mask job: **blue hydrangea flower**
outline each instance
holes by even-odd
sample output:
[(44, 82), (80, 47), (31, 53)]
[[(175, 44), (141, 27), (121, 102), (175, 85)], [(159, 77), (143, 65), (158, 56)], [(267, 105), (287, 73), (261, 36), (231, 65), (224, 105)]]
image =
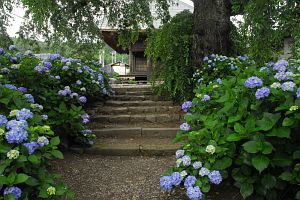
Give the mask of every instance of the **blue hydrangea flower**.
[(247, 88), (254, 88), (262, 85), (263, 83), (263, 81), (259, 78), (255, 76), (248, 78), (245, 82), (244, 86)]
[(206, 95), (203, 95), (202, 101), (205, 102), (206, 102), (210, 101), (211, 97), (210, 96), (205, 94)]
[(85, 96), (81, 96), (80, 98), (79, 96), (79, 101), (82, 103), (86, 103), (87, 102), (87, 98)]
[(280, 81), (286, 80), (287, 78), (287, 76), (285, 72), (279, 72), (275, 74), (274, 78)]
[(41, 65), (38, 65), (33, 69), (40, 74), (42, 74), (49, 71), (50, 70), (46, 67)]
[(67, 91), (65, 90), (59, 90), (58, 93), (59, 95), (66, 96), (67, 95)]
[(32, 51), (31, 50), (27, 50), (26, 52), (25, 50), (25, 55), (31, 56), (32, 55)]
[(19, 87), (18, 90), (19, 91), (23, 93), (26, 93), (27, 92), (27, 88), (23, 87)]
[(201, 168), (202, 166), (202, 162), (198, 161), (197, 161), (193, 163), (193, 168), (196, 169), (196, 170)]
[(37, 143), (40, 147), (42, 147), (47, 146), (49, 143), (48, 137), (47, 139), (45, 136), (40, 136), (39, 138), (38, 136)]
[(204, 62), (208, 61), (209, 59), (206, 55), (203, 59)]
[(6, 133), (6, 139), (9, 144), (20, 144), (27, 140), (28, 138), (28, 134), (26, 130), (24, 128), (20, 127), (16, 127), (12, 129)]
[(165, 191), (169, 191), (173, 188), (172, 181), (172, 180), (170, 176), (164, 176), (160, 178), (160, 187), (163, 188), (161, 189)]
[(195, 184), (197, 180), (195, 176), (189, 176), (185, 179), (184, 183), (184, 187), (186, 188), (193, 187)]
[(0, 126), (5, 125), (8, 121), (6, 117), (7, 116), (1, 115), (0, 116)]
[(296, 93), (296, 97), (299, 98), (300, 98), (300, 88), (298, 88)]
[(221, 183), (222, 181), (222, 177), (219, 171), (213, 170), (215, 171), (210, 172), (208, 176), (209, 180), (212, 184), (216, 184), (217, 185)]
[(182, 123), (180, 126), (180, 130), (185, 131), (189, 131), (191, 127), (190, 126), (188, 123)]
[(203, 167), (199, 170), (199, 175), (203, 177), (204, 176), (210, 175), (209, 174), (210, 172), (207, 168)]
[(24, 58), (24, 54), (22, 52), (18, 52), (17, 54), (16, 52), (16, 57), (20, 59)]
[(27, 98), (27, 102), (30, 103), (35, 103), (34, 97), (30, 94), (25, 94), (23, 95)]
[(188, 111), (192, 106), (192, 102), (191, 101), (187, 101), (182, 104), (182, 109), (184, 112), (188, 112)]
[(100, 72), (98, 75), (98, 80), (99, 82), (103, 82), (103, 76)]
[(186, 193), (189, 199), (192, 200), (200, 200), (202, 199), (202, 195), (203, 195), (199, 187), (197, 186), (195, 187), (191, 187), (187, 188), (187, 192)]
[(55, 76), (56, 79), (60, 80), (62, 78), (59, 76)]
[(84, 124), (88, 123), (89, 121), (90, 116), (86, 113), (82, 115), (81, 116), (82, 119)]
[(295, 78), (292, 78), (296, 75), (292, 72), (287, 72), (285, 73), (287, 78), (285, 79), (289, 80), (293, 80)]
[(222, 81), (219, 77), (216, 81), (217, 83), (221, 85), (222, 83)]
[(257, 89), (256, 93), (255, 94), (257, 100), (262, 99), (269, 96), (270, 92), (270, 89), (266, 87), (262, 87), (264, 88)]
[(289, 82), (286, 82), (281, 85), (281, 89), (284, 91), (289, 91), (293, 92), (296, 86), (297, 85), (293, 82), (291, 81), (287, 81)]
[(17, 200), (21, 197), (22, 193), (21, 189), (15, 186), (7, 188), (6, 188), (3, 193), (4, 196), (7, 195), (13, 194), (15, 199), (16, 200)]
[(285, 60), (280, 60), (276, 62), (273, 67), (273, 70), (280, 72), (282, 72), (286, 71), (286, 67), (290, 64)]
[(25, 146), (27, 148), (29, 155), (31, 155), (39, 148), (39, 144), (37, 142), (33, 141), (31, 142), (22, 144), (24, 145), (22, 146)]
[(102, 93), (105, 95), (109, 95), (109, 92), (104, 88), (103, 87)]
[(16, 46), (17, 45), (10, 45), (9, 48), (10, 51), (14, 51), (18, 50)]
[(88, 134), (92, 133), (92, 131), (88, 129), (86, 129), (81, 132), (84, 134)]
[(239, 58), (241, 61), (245, 61), (249, 58), (246, 56), (239, 56)]
[(21, 128), (24, 129), (28, 128), (28, 124), (27, 121), (23, 120), (18, 121), (16, 120), (11, 120), (6, 123), (6, 127), (9, 131), (10, 130), (17, 128)]
[(189, 166), (191, 163), (191, 158), (187, 155), (186, 155), (181, 158), (181, 159), (184, 166)]
[(17, 120), (25, 120), (29, 119), (33, 117), (33, 113), (28, 109), (24, 108), (18, 111), (17, 112), (16, 116)]
[(184, 156), (185, 150), (177, 150), (175, 154), (176, 155), (176, 159), (180, 158)]
[(62, 58), (61, 57), (61, 55), (59, 54), (50, 54), (50, 60), (54, 60)]
[(11, 84), (5, 84), (4, 86), (9, 89), (12, 90), (16, 90), (17, 89), (16, 86), (15, 86)]
[(5, 50), (2, 48), (0, 48), (0, 54), (3, 54), (1, 55), (5, 54)]
[(183, 179), (183, 178), (180, 174), (179, 172), (174, 172), (173, 174), (172, 172), (171, 179), (172, 185), (177, 186), (179, 186), (181, 183)]
[(52, 67), (52, 63), (48, 61), (44, 61), (43, 64), (46, 68), (50, 70)]

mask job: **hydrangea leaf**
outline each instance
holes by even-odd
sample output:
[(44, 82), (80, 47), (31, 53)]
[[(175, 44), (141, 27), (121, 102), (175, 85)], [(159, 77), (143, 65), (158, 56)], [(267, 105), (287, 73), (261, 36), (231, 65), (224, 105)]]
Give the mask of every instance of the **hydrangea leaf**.
[(226, 139), (227, 141), (232, 142), (239, 141), (243, 138), (237, 133), (233, 133), (229, 135), (228, 135)]
[(290, 181), (294, 179), (294, 175), (290, 172), (286, 171), (282, 173), (279, 177), (281, 179), (285, 181)]
[(300, 150), (296, 151), (293, 153), (293, 159), (300, 159)]
[(253, 141), (249, 141), (243, 144), (243, 146), (244, 150), (249, 153), (256, 153), (262, 150), (263, 146), (262, 148), (262, 144), (261, 142)]
[(247, 131), (246, 130), (240, 123), (235, 123), (234, 128), (234, 130), (238, 133), (243, 134)]
[(281, 114), (279, 113), (274, 114), (265, 112), (263, 115), (263, 118), (260, 120), (256, 121), (257, 129), (256, 129), (257, 131), (264, 130), (262, 131), (267, 131), (273, 128), (274, 126), (280, 118), (281, 116)]
[(291, 130), (290, 128), (285, 127), (282, 127), (278, 128), (274, 128), (271, 130), (272, 131), (266, 134), (268, 136), (272, 136), (282, 138), (290, 138)]
[(271, 154), (273, 150), (273, 145), (269, 142), (263, 142), (263, 149), (262, 153), (265, 154)]
[(282, 125), (283, 126), (291, 126), (295, 123), (295, 119), (287, 117), (283, 120)]
[(263, 186), (267, 189), (273, 189), (271, 188), (275, 187), (276, 183), (276, 178), (273, 176), (269, 174), (268, 175), (264, 175), (261, 182)]
[(272, 164), (273, 162), (276, 166), (285, 167), (289, 166), (291, 165), (293, 161), (292, 160), (292, 156), (289, 156), (285, 154), (281, 153), (276, 153), (278, 154), (275, 154), (272, 160)]
[(23, 173), (21, 173), (17, 175), (15, 179), (14, 184), (18, 184), (26, 182), (28, 180), (29, 176)]
[(213, 168), (216, 170), (223, 170), (229, 168), (232, 164), (232, 159), (228, 157), (225, 157), (221, 159), (216, 161), (216, 163), (215, 163)]
[(242, 195), (244, 199), (248, 197), (252, 194), (254, 189), (252, 184), (248, 183), (244, 183), (241, 185), (240, 192)]
[(252, 164), (260, 173), (267, 168), (270, 162), (269, 158), (263, 155), (259, 155), (255, 157), (252, 160)]

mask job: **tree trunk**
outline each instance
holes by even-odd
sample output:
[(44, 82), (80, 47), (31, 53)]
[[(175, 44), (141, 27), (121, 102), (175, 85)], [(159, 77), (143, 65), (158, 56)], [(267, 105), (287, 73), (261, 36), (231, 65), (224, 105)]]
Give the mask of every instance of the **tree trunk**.
[(204, 56), (209, 55), (213, 53), (217, 54), (228, 55), (230, 46), (230, 30), (231, 24), (230, 20), (231, 8), (230, 0), (193, 0), (194, 4), (193, 24), (194, 24), (193, 30), (191, 52), (191, 61), (192, 65), (196, 67), (201, 65)]

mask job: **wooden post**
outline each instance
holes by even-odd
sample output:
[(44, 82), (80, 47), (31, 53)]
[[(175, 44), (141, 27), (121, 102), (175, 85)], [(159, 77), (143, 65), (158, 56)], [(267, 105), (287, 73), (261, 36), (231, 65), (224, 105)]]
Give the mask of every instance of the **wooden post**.
[(132, 75), (133, 69), (133, 55), (131, 47), (129, 49), (129, 62), (130, 72)]

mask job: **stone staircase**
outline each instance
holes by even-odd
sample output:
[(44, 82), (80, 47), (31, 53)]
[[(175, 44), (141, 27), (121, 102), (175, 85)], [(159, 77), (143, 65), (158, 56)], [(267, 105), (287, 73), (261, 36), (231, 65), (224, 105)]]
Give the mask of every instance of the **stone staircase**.
[(182, 114), (180, 106), (176, 106), (170, 101), (165, 101), (163, 98), (156, 96), (152, 93), (150, 85), (129, 85), (122, 84), (118, 85), (113, 85), (113, 90), (115, 91), (115, 95), (104, 103), (95, 104), (93, 108), (88, 111), (91, 116), (90, 128), (97, 135), (97, 139), (94, 145), (85, 152), (104, 155), (130, 156), (135, 155), (154, 155), (158, 156), (163, 155), (169, 155), (174, 154), (176, 150), (179, 146), (171, 143), (177, 132), (182, 116)]

